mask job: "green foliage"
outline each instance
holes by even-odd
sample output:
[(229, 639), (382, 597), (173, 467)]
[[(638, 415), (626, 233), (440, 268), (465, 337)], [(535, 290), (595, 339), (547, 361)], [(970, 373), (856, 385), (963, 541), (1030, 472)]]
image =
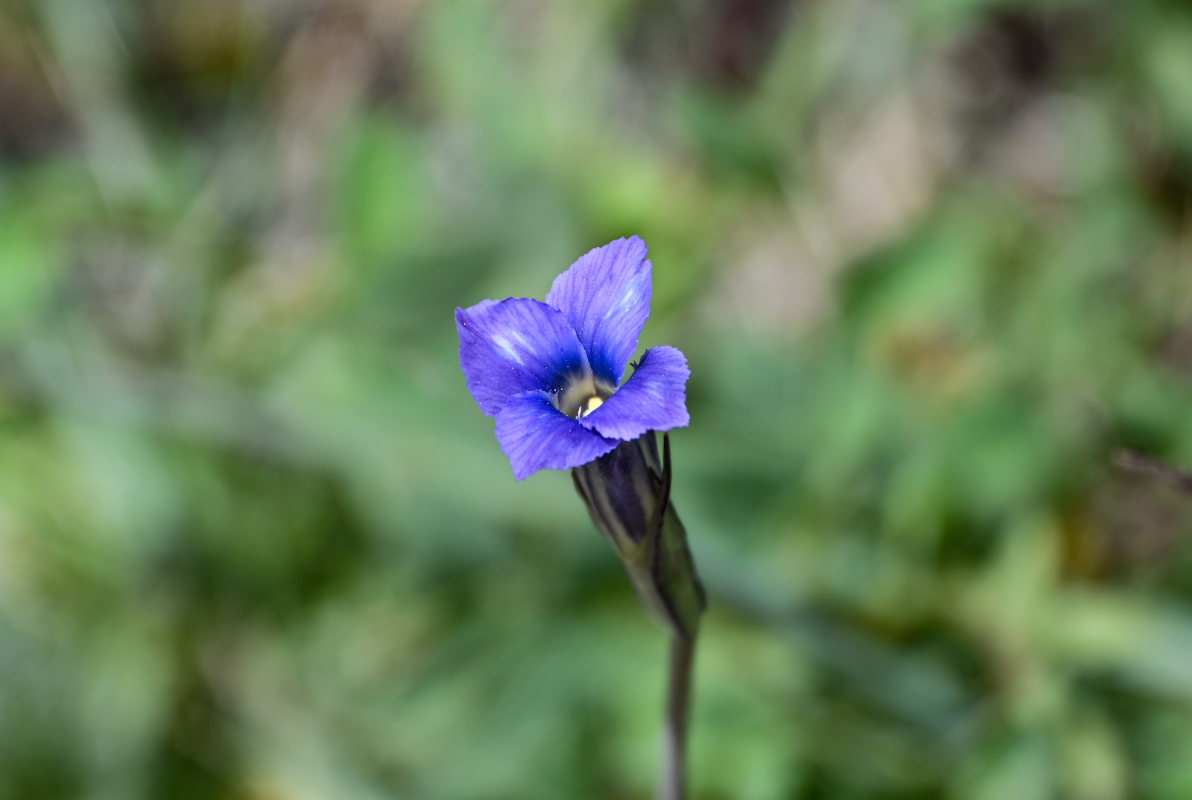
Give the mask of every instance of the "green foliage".
[(563, 473), (517, 483), (459, 374), (452, 309), (487, 297), (538, 296), (578, 254), (622, 234), (643, 234), (655, 265), (654, 311), (641, 343), (674, 343), (689, 355), (691, 428), (672, 433), (675, 499), (710, 596), (697, 659), (691, 779), (699, 798), (1184, 799), (1192, 792), (1192, 498), (1112, 465), (1124, 446), (1192, 466), (1192, 13), (1179, 2), (508, 3), (254, 3), (49, 2), (0, 7), (0, 739), (0, 798), (648, 798), (658, 750), (665, 644)]

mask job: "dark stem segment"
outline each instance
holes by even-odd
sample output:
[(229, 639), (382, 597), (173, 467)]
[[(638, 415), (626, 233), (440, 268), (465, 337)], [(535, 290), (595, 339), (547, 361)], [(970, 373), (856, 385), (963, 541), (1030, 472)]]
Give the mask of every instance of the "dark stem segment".
[(1114, 459), (1114, 465), (1126, 471), (1148, 475), (1166, 484), (1175, 490), (1192, 494), (1192, 473), (1173, 466), (1151, 456), (1132, 450), (1122, 450), (1117, 453)]
[(663, 750), (657, 800), (685, 800), (686, 793), (685, 747), (695, 641), (695, 637), (673, 636), (671, 645), (668, 687), (663, 736)]

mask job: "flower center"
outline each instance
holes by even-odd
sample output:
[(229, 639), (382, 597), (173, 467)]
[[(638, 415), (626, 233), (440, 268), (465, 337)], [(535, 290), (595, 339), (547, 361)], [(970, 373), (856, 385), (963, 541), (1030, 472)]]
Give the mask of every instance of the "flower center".
[(558, 409), (569, 417), (579, 419), (587, 416), (598, 408), (615, 392), (615, 388), (596, 380), (593, 376), (589, 375), (574, 379), (560, 392), (555, 397), (555, 404)]
[(586, 403), (580, 407), (577, 416), (581, 418), (588, 415), (601, 405), (603, 404), (603, 400), (598, 396), (594, 395), (588, 399)]

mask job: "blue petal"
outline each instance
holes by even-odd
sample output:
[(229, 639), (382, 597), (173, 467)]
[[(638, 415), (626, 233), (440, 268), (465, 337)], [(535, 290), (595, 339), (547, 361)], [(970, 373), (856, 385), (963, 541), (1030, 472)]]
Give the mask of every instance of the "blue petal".
[(685, 356), (677, 348), (661, 346), (646, 351), (633, 375), (610, 397), (589, 415), (579, 420), (580, 424), (604, 436), (628, 441), (636, 438), (650, 430), (663, 431), (688, 425), (690, 419), (685, 403), (685, 387), (690, 373)]
[(546, 299), (549, 304), (562, 312), (577, 333), (597, 377), (614, 386), (619, 384), (625, 365), (637, 348), (638, 337), (649, 313), (652, 288), (651, 263), (646, 257), (647, 247), (643, 240), (635, 236), (591, 250), (555, 279)]
[(501, 301), (486, 300), (467, 309), (456, 308), (460, 362), (469, 390), (485, 414), (494, 417), (512, 396), (530, 390), (556, 392), (562, 389), (571, 377), (588, 374), (589, 368), (585, 354), (573, 329), (559, 311), (537, 300), (511, 298)]
[(513, 396), (496, 416), (496, 435), (502, 450), (509, 458), (516, 479), (521, 480), (542, 469), (567, 469), (587, 463), (612, 450), (619, 444), (618, 440), (605, 438), (587, 429), (555, 408), (548, 394), (538, 391), (531, 391)]

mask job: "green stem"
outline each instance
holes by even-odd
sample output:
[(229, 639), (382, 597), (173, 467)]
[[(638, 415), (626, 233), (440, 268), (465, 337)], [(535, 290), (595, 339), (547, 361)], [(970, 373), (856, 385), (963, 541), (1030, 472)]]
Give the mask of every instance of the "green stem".
[(672, 636), (669, 669), (668, 690), (664, 723), (662, 764), (657, 796), (658, 800), (683, 800), (686, 796), (685, 763), (685, 743), (690, 699), (695, 637)]

